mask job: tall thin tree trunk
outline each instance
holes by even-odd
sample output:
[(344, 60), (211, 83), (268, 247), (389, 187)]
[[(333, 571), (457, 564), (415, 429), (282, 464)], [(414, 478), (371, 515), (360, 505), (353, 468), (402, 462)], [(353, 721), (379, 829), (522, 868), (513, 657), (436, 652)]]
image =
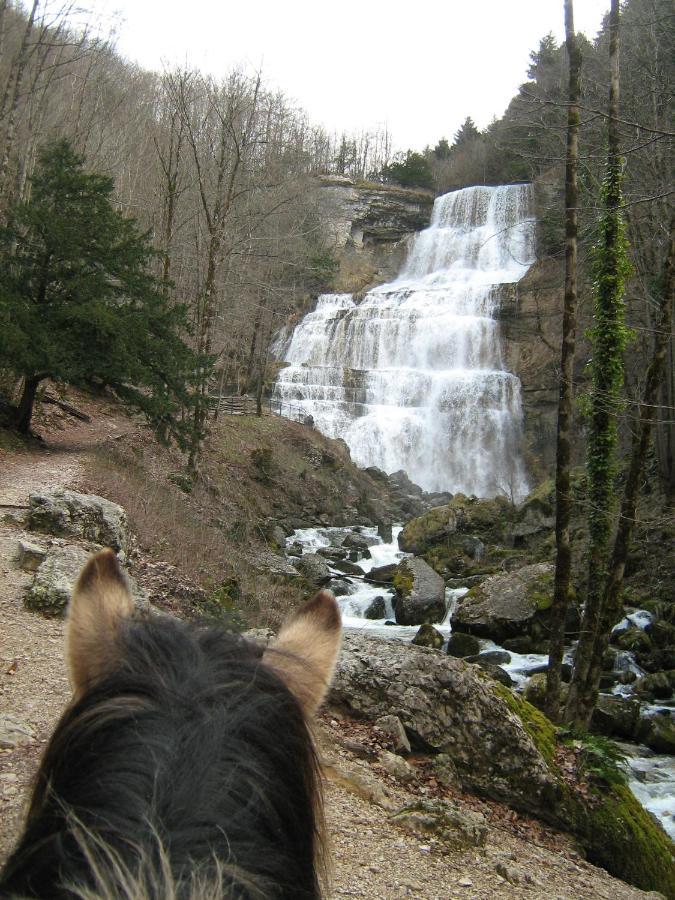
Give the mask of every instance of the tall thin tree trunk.
[(22, 84), (29, 57), (29, 46), (36, 14), (39, 4), (39, 0), (34, 0), (27, 21), (13, 72), (9, 75), (0, 113), (0, 120), (4, 120), (5, 127), (2, 150), (0, 157), (0, 189), (3, 193), (7, 193), (7, 180), (10, 158), (15, 138)]
[(562, 329), (561, 367), (558, 412), (556, 465), (556, 562), (547, 681), (546, 707), (549, 717), (554, 720), (558, 719), (562, 660), (564, 652), (564, 636), (571, 581), (571, 550), (569, 529), (572, 503), (570, 472), (571, 450), (571, 431), (573, 420), (573, 373), (577, 316), (577, 272), (578, 190), (577, 183), (580, 80), (582, 59), (574, 31), (573, 0), (565, 0), (565, 26), (569, 71), (565, 198), (565, 226), (566, 234), (564, 307)]
[(622, 607), (621, 602), (624, 574), (636, 513), (640, 480), (649, 446), (659, 388), (662, 379), (672, 324), (672, 309), (675, 286), (675, 217), (671, 222), (669, 248), (665, 268), (665, 274), (654, 336), (653, 354), (647, 372), (642, 400), (640, 406), (638, 427), (633, 436), (631, 458), (626, 480), (619, 521), (607, 578), (599, 627), (588, 676), (588, 692), (593, 698), (597, 698), (604, 654), (607, 649), (611, 630), (621, 617)]
[(610, 83), (608, 113), (608, 150), (603, 192), (604, 209), (596, 260), (595, 313), (593, 340), (591, 411), (588, 444), (588, 484), (589, 552), (586, 600), (565, 717), (580, 728), (587, 729), (595, 700), (589, 677), (596, 642), (601, 624), (614, 494), (614, 462), (617, 434), (618, 395), (623, 381), (622, 355), (625, 343), (623, 292), (625, 276), (625, 242), (621, 212), (622, 194), (621, 187), (622, 179), (618, 124), (619, 104), (619, 0), (612, 0), (609, 17), (609, 55)]

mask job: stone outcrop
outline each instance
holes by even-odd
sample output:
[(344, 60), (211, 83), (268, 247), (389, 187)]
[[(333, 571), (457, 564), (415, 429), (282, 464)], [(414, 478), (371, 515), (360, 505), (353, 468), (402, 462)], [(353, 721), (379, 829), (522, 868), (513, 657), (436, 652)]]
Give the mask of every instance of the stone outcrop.
[(547, 634), (546, 626), (552, 601), (553, 577), (553, 566), (547, 562), (524, 567), (514, 572), (492, 576), (470, 590), (464, 597), (460, 598), (452, 617), (452, 629), (483, 637), (488, 637), (500, 643), (509, 638), (520, 635), (528, 635), (536, 639), (544, 639)]
[[(81, 546), (58, 546), (54, 545), (49, 550), (36, 572), (35, 578), (25, 597), (26, 608), (51, 616), (63, 616), (79, 573), (94, 552), (101, 549), (100, 547), (88, 549)], [(136, 583), (134, 579), (128, 577), (129, 587), (134, 598), (139, 605), (147, 605), (147, 594)]]
[(406, 255), (408, 240), (411, 236), (429, 225), (434, 199), (433, 192), (388, 185), (355, 181), (347, 177), (331, 175), (320, 177), (317, 192), (317, 202), (328, 244), (338, 253), (340, 268), (337, 278), (336, 290), (350, 292), (359, 291), (391, 279), (398, 273)]
[(123, 552), (127, 551), (128, 537), (128, 527), (126, 513), (122, 507), (104, 498), (91, 494), (83, 494), (68, 490), (59, 489), (54, 491), (32, 493), (29, 497), (29, 508), (28, 525), (32, 530), (59, 536), (68, 536), (88, 541)]
[(330, 699), (354, 715), (374, 719), (386, 715), (398, 716), (413, 747), (445, 753), (451, 758), (464, 784), (468, 787), (522, 809), (540, 811), (549, 801), (555, 785), (544, 760), (519, 720), (491, 687), (491, 682), (473, 666), (428, 649), (346, 633)]
[(403, 625), (417, 625), (442, 621), (446, 614), (445, 585), (443, 580), (424, 560), (415, 557), (401, 561), (393, 580), (395, 595), (394, 608), (397, 623)]
[(312, 554), (306, 554), (293, 562), (295, 569), (309, 581), (316, 586), (321, 586), (327, 583), (331, 577), (330, 570), (328, 564), (324, 558), (318, 554), (314, 553)]

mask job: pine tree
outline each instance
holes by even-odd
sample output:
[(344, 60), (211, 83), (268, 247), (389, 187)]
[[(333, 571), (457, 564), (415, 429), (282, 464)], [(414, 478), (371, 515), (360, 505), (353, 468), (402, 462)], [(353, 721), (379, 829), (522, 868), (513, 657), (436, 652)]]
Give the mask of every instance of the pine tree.
[(112, 203), (113, 180), (103, 175), (85, 172), (84, 162), (63, 139), (45, 148), (40, 155), (29, 201), (13, 208), (9, 224), (0, 235), (0, 365), (23, 379), (23, 390), (15, 416), (15, 425), (23, 434), (29, 431), (37, 388), (46, 377), (77, 385), (93, 380), (111, 387), (145, 415), (161, 435), (184, 443), (178, 411), (190, 403), (189, 381), (195, 366), (195, 356), (181, 337), (186, 328), (185, 309), (172, 304), (148, 267), (154, 251), (134, 220), (123, 216)]

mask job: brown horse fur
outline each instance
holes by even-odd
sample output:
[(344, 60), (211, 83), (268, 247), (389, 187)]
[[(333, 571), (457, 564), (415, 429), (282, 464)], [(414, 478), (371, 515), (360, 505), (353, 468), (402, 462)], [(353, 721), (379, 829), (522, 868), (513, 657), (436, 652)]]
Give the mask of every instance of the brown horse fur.
[(324, 590), (298, 610), (264, 654), (260, 648), (217, 627), (201, 627), (166, 617), (135, 618), (127, 584), (112, 551), (103, 551), (86, 564), (74, 589), (67, 626), (67, 653), (74, 695), (47, 748), (38, 774), (23, 836), (0, 877), (0, 897), (79, 898), (181, 900), (185, 898), (236, 898), (240, 900), (314, 900), (320, 896), (321, 796), (317, 762), (308, 721), (328, 690), (340, 643), (340, 616), (333, 596)]

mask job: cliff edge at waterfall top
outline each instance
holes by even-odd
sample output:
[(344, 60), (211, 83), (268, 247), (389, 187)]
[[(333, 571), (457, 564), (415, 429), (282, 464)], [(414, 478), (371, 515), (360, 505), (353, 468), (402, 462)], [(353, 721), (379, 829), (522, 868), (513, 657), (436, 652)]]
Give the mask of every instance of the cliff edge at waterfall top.
[(415, 236), (405, 266), (396, 280), (371, 290), (359, 304), (350, 293), (320, 295), (315, 310), (305, 316), (276, 353), (289, 364), (280, 372), (274, 395), (301, 406), (325, 435), (344, 438), (359, 465), (377, 466), (390, 473), (402, 469), (426, 491), (447, 491), (488, 496), (503, 493), (517, 500), (527, 494), (527, 480), (521, 454), (522, 416), (519, 378), (504, 369), (497, 316), (504, 287), (520, 280), (534, 261), (534, 223), (530, 185), (509, 185), (496, 187), (470, 187), (436, 198), (430, 227)]

